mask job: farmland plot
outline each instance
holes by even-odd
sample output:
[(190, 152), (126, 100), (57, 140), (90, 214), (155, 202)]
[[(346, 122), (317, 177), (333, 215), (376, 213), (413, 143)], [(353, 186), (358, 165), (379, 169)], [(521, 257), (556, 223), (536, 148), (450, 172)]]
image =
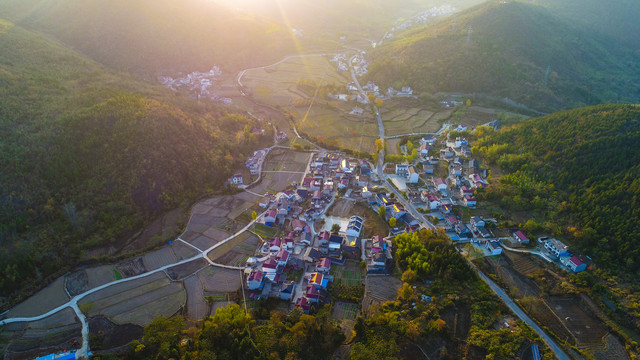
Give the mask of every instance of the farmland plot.
[(28, 317), (40, 315), (49, 311), (69, 301), (69, 297), (64, 288), (65, 284), (65, 280), (64, 276), (59, 278), (42, 290), (27, 299), (18, 305), (11, 309), (7, 315), (9, 317)]

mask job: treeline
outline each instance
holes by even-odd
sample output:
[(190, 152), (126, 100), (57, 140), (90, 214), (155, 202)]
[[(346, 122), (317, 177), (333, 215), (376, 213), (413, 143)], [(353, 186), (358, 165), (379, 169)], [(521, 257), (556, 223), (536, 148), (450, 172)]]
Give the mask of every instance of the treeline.
[(256, 148), (273, 139), (270, 135), (260, 136), (251, 133), (252, 128), (261, 126), (256, 121), (207, 102), (199, 103), (172, 95), (161, 88), (140, 83), (125, 75), (109, 71), (97, 64), (53, 42), (11, 24), (0, 37), (0, 84), (0, 174), (0, 241), (0, 294), (9, 296), (28, 285), (37, 287), (74, 266), (91, 248), (112, 245), (133, 234), (164, 211), (186, 206), (196, 198), (220, 188), (235, 167)]
[(217, 309), (214, 315), (208, 318), (199, 326), (186, 329), (184, 320), (175, 317), (169, 319), (162, 317), (157, 318), (145, 328), (143, 338), (138, 341), (133, 341), (125, 358), (130, 359), (176, 359), (204, 360), (217, 359), (221, 360), (250, 359), (328, 359), (345, 338), (340, 329), (332, 322), (328, 308), (321, 308), (316, 315), (306, 315), (295, 309), (286, 314), (281, 312), (273, 311), (269, 320), (257, 322), (238, 305), (233, 304), (226, 307)]
[(535, 210), (549, 220), (543, 226), (554, 235), (566, 237), (586, 254), (597, 260), (599, 266), (618, 272), (622, 271), (628, 274), (640, 275), (640, 250), (637, 243), (640, 238), (640, 214), (638, 205), (640, 201), (640, 107), (632, 105), (604, 105), (562, 112), (531, 120), (496, 133), (489, 133), (479, 139), (472, 149), (475, 154), (509, 172), (498, 183), (491, 185), (480, 197), (497, 201), (507, 208), (515, 210)]

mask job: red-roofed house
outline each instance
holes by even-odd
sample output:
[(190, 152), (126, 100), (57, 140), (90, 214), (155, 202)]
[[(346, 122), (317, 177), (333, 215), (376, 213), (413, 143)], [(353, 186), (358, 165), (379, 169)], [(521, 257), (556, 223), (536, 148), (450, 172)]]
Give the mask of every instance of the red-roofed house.
[(569, 257), (567, 257), (561, 258), (561, 262), (564, 264), (571, 270), (575, 273), (577, 273), (585, 270), (587, 266), (581, 259), (576, 256)]
[(441, 178), (437, 178), (435, 182), (436, 184), (436, 186), (439, 191), (442, 190), (447, 190), (447, 185), (445, 181)]
[(311, 303), (310, 303), (308, 298), (304, 297), (300, 297), (302, 298), (298, 298), (298, 299), (295, 306), (302, 309), (305, 314), (308, 314), (309, 312), (310, 307)]
[(269, 251), (273, 253), (276, 253), (281, 250), (281, 246), (282, 242), (280, 238), (278, 237), (274, 237), (270, 242)]
[(523, 244), (528, 244), (530, 239), (519, 230), (514, 233), (514, 239)]
[(302, 232), (307, 225), (304, 221), (297, 219), (293, 219), (295, 220), (292, 220), (291, 224), (293, 231), (294, 231), (298, 233)]
[(269, 259), (263, 263), (262, 268), (263, 266), (263, 271), (268, 272), (275, 272), (277, 268), (277, 262), (273, 259), (269, 258), (271, 259)]
[(277, 212), (275, 209), (270, 209), (266, 214), (264, 220), (265, 220), (265, 224), (273, 224), (276, 222)]
[(319, 241), (319, 245), (328, 245), (330, 236), (331, 236), (329, 232), (325, 230), (320, 233), (318, 237)]
[(312, 185), (315, 180), (315, 179), (311, 177), (307, 177), (303, 179), (303, 186), (307, 188), (311, 188)]
[(252, 271), (247, 279), (247, 286), (250, 290), (254, 290), (262, 288), (263, 284), (263, 272), (261, 271)]
[(451, 227), (455, 226), (458, 222), (458, 219), (454, 216), (450, 216), (446, 218), (446, 220), (447, 224)]
[(330, 271), (331, 267), (331, 260), (327, 258), (320, 258), (317, 264), (316, 265), (316, 271), (319, 272), (323, 273), (327, 273)]
[(277, 254), (276, 259), (278, 267), (279, 266), (286, 266), (287, 262), (289, 258), (289, 252), (286, 250), (282, 250)]
[(473, 197), (469, 195), (465, 195), (464, 198), (466, 206), (471, 207), (475, 207), (477, 202), (477, 200)]

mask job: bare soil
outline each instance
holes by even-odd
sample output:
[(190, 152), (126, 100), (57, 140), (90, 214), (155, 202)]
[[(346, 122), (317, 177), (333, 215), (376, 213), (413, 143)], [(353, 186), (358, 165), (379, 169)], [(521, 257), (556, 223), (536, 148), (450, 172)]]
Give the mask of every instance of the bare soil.
[(86, 271), (80, 270), (66, 276), (65, 286), (67, 291), (71, 296), (75, 296), (88, 290), (89, 288), (88, 277)]
[(191, 275), (195, 273), (208, 265), (207, 261), (203, 259), (196, 259), (198, 260), (191, 261), (187, 263), (168, 268), (166, 272), (172, 281), (182, 280)]
[(402, 281), (396, 277), (388, 276), (367, 276), (365, 283), (365, 295), (362, 302), (364, 311), (368, 311), (372, 304), (376, 303), (380, 304), (386, 301), (395, 300), (397, 296), (397, 291), (402, 285)]
[(6, 317), (27, 317), (40, 315), (69, 301), (69, 298), (64, 289), (64, 276), (62, 276), (49, 285), (10, 310)]
[(95, 316), (87, 319), (89, 327), (89, 333), (92, 338), (91, 346), (92, 350), (107, 350), (121, 347), (128, 344), (132, 341), (141, 338), (144, 330), (141, 326), (130, 324), (117, 325), (105, 317), (101, 316)]
[(130, 277), (134, 276), (139, 275), (148, 271), (143, 262), (142, 257), (135, 257), (137, 258), (130, 259), (117, 264), (115, 269), (118, 270), (123, 277)]
[(186, 317), (191, 320), (202, 320), (209, 314), (210, 308), (205, 299), (203, 286), (199, 278), (195, 276), (190, 276), (184, 280), (184, 286), (187, 292)]

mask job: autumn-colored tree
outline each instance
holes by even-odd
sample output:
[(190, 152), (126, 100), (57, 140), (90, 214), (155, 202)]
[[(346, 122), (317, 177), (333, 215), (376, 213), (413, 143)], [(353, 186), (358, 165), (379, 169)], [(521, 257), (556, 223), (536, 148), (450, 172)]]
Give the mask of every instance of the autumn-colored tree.
[(407, 269), (402, 275), (402, 281), (406, 283), (411, 283), (415, 280), (417, 276), (416, 272), (410, 269)]
[(406, 283), (404, 283), (398, 290), (398, 298), (401, 300), (406, 301), (410, 300), (413, 296), (414, 295), (414, 291), (410, 284)]
[(392, 216), (389, 220), (389, 224), (391, 227), (395, 227), (397, 223), (397, 220), (393, 217)]

